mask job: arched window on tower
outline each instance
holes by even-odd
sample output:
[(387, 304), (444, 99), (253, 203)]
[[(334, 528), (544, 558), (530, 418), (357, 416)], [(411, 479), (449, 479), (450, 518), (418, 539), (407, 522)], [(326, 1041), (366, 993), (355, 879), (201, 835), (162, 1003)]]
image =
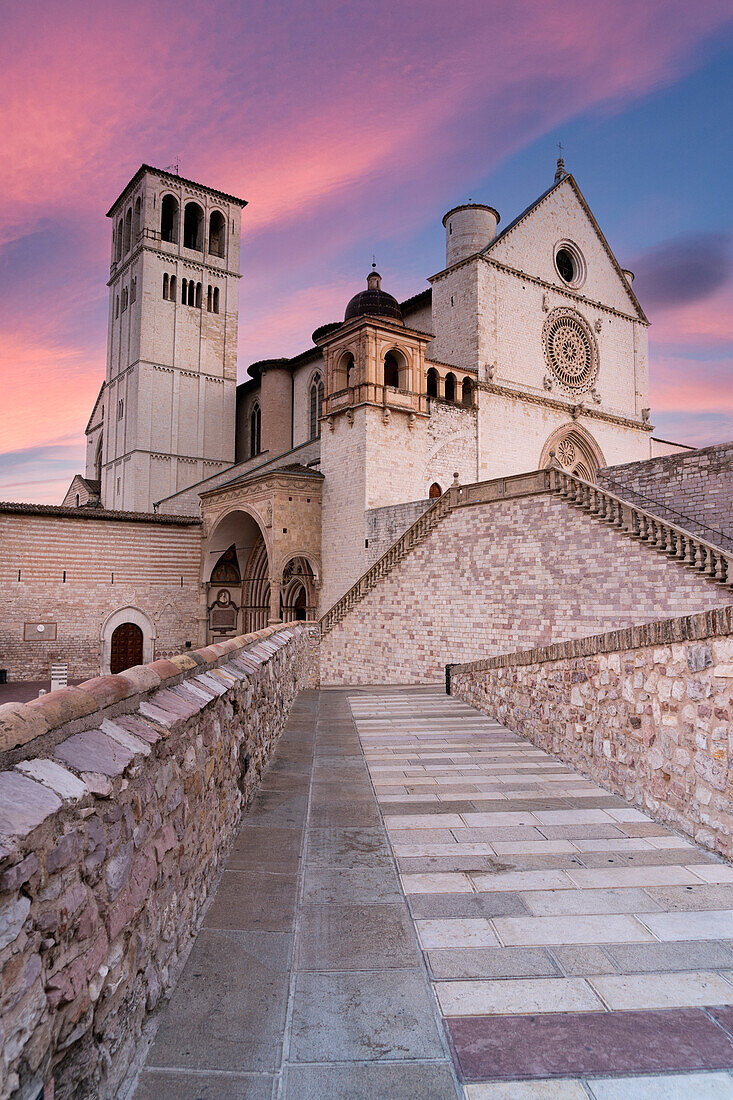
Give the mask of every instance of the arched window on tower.
[(259, 454), (261, 449), (261, 410), (259, 402), (255, 402), (250, 414), (250, 458)]
[(463, 379), (462, 386), (462, 404), (465, 406), (473, 406), (473, 385), (470, 378), (467, 377)]
[(130, 306), (137, 298), (137, 274), (135, 278), (130, 280)]
[(203, 222), (204, 216), (203, 211), (199, 204), (195, 202), (190, 202), (186, 204), (184, 215), (184, 247), (198, 251), (202, 251), (203, 243), (202, 239), (203, 235)]
[(196, 285), (195, 298), (195, 303), (196, 307), (200, 309), (202, 306), (202, 285), (199, 281)]
[(214, 287), (213, 296), (213, 312), (218, 315), (219, 311), (220, 292), (218, 287)]
[(442, 495), (442, 490), (439, 483), (435, 482), (430, 485), (429, 491), (429, 499), (436, 499)]
[(196, 285), (193, 280), (188, 280), (187, 297), (187, 303), (190, 307), (195, 305), (195, 301)]
[(393, 352), (389, 352), (385, 355), (384, 362), (384, 386), (399, 389), (399, 363), (396, 356)]
[(184, 278), (182, 281), (182, 291), (181, 300), (182, 304), (187, 304), (188, 298), (188, 280)]
[(311, 384), (309, 395), (310, 401), (310, 440), (320, 438), (321, 432), (321, 427), (320, 423), (322, 412), (322, 406), (324, 394), (324, 387), (320, 374), (316, 373)]
[(168, 194), (163, 197), (161, 205), (161, 240), (170, 243), (177, 243), (178, 239), (179, 204), (173, 195)]
[(141, 200), (139, 195), (135, 202), (134, 207), (132, 230), (132, 244), (135, 244), (140, 235), (141, 229)]
[(124, 226), (124, 239), (123, 250), (125, 255), (130, 249), (131, 243), (132, 221), (132, 208), (130, 208), (126, 211)]
[(209, 254), (219, 257), (224, 257), (225, 251), (225, 233), (226, 225), (225, 220), (221, 212), (216, 210), (211, 213), (209, 221)]
[(427, 395), (430, 397), (438, 397), (438, 391), (439, 375), (437, 369), (430, 367), (427, 372)]
[(169, 297), (169, 277), (168, 273), (164, 273), (163, 278), (163, 298), (167, 300)]
[(177, 287), (177, 279), (175, 275), (170, 276), (170, 287), (169, 294), (170, 300), (174, 302), (176, 301)]
[(445, 376), (444, 391), (445, 401), (455, 401), (456, 397), (456, 378), (451, 372)]
[(120, 218), (117, 225), (117, 232), (116, 259), (119, 263), (122, 257), (123, 239), (123, 222)]
[(213, 289), (210, 283), (207, 289), (207, 311), (212, 313), (212, 299)]

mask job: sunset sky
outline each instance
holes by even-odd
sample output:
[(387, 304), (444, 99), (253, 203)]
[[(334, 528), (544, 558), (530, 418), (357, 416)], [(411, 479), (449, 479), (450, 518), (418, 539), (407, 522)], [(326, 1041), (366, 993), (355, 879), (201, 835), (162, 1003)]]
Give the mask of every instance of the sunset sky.
[(57, 503), (83, 462), (83, 431), (105, 369), (110, 224), (104, 212), (142, 162), (164, 167), (178, 160), (182, 175), (244, 198), (239, 364), (240, 380), (253, 359), (304, 351), (316, 326), (342, 317), (346, 300), (361, 288), (374, 252), (387, 290), (402, 298), (418, 292), (443, 264), (442, 213), (469, 198), (496, 206), (505, 225), (551, 184), (560, 140), (568, 170), (574, 174), (622, 266), (636, 271), (635, 289), (650, 319), (652, 418), (658, 436), (701, 445), (733, 438), (733, 284), (730, 105), (733, 100), (731, 0), (508, 0), (308, 1), (175, 3), (26, 0), (2, 7), (0, 86), (3, 125), (0, 149), (0, 499)]

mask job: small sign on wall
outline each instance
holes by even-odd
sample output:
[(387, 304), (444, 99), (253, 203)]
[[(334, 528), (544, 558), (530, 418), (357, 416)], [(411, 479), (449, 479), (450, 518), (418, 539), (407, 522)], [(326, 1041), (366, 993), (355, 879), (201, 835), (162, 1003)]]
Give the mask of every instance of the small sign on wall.
[(57, 637), (57, 624), (48, 622), (33, 622), (24, 624), (24, 641), (56, 641)]
[(51, 673), (51, 692), (67, 687), (68, 683), (68, 665), (64, 663), (52, 664)]

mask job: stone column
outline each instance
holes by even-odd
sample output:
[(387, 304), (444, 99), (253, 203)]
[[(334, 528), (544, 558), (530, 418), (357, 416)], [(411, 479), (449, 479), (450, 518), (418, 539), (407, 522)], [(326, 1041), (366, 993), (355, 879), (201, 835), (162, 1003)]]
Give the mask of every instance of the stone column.
[(281, 587), (281, 577), (274, 578), (271, 574), (269, 579), (270, 587), (270, 613), (268, 621), (268, 625), (273, 625), (282, 621), (280, 611)]

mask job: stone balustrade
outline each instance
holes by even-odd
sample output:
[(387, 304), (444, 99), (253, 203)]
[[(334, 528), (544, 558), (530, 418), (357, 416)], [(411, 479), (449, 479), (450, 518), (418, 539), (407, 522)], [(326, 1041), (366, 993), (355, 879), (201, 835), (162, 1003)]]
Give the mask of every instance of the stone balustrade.
[(549, 481), (550, 489), (569, 503), (580, 507), (594, 517), (616, 528), (624, 534), (641, 541), (664, 554), (722, 584), (733, 587), (733, 553), (620, 497), (604, 488), (556, 468), (551, 468)]
[(666, 824), (694, 838), (700, 844), (733, 859), (733, 606), (689, 616), (644, 624), (576, 640), (568, 640), (531, 650), (506, 654), (447, 668), (448, 691), (481, 710)]
[(290, 623), (65, 689), (25, 704), (0, 706), (0, 910), (0, 1097), (34, 1100), (39, 1096), (115, 1098), (140, 1047), (142, 1024), (175, 982), (202, 917), (203, 908), (235, 832), (299, 690), (315, 682), (317, 629)]
[(453, 485), (424, 512), (321, 618), (321, 632), (325, 635), (417, 545), (455, 508), (550, 492), (554, 493), (570, 504), (580, 507), (593, 517), (646, 544), (650, 547), (724, 585), (733, 587), (733, 554), (678, 526), (596, 485), (555, 467), (466, 485)]

